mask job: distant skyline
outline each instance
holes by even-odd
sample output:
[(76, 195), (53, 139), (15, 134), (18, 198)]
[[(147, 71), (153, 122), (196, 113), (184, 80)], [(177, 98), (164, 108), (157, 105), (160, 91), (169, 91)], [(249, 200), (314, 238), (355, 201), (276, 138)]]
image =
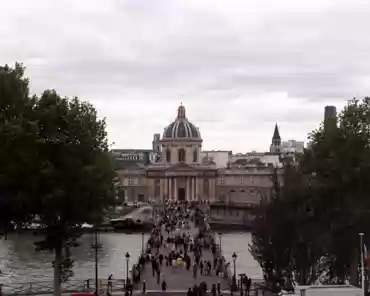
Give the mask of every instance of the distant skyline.
[(39, 95), (45, 89), (55, 88), (62, 96), (76, 96), (95, 105), (101, 117), (107, 117), (109, 141), (115, 143), (114, 148), (150, 148), (153, 134), (160, 133), (175, 118), (178, 105), (182, 102), (186, 106), (188, 119), (201, 129), (204, 150), (231, 150), (235, 152), (268, 151), (275, 123), (278, 123), (282, 140), (305, 141), (309, 132), (318, 127), (324, 117), (324, 106), (334, 104), (339, 112), (350, 98), (370, 95), (370, 38), (368, 32), (370, 25), (370, 0), (248, 0), (91, 0), (87, 1), (77, 0), (14, 0), (0, 2), (0, 37), (0, 64), (23, 62), (27, 68), (26, 75), (30, 78), (31, 92)]

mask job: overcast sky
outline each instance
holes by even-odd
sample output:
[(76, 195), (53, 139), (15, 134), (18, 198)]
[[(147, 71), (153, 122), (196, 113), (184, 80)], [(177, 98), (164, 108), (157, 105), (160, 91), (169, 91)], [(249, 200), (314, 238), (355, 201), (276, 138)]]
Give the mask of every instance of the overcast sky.
[(325, 105), (336, 105), (340, 110), (351, 97), (370, 95), (370, 0), (364, 0), (189, 0), (22, 0), (0, 1), (0, 64), (22, 62), (26, 65), (32, 92), (38, 94), (48, 88), (54, 88), (63, 96), (77, 96), (94, 104), (102, 117), (107, 117), (109, 137), (115, 148), (151, 148), (152, 133), (161, 132), (175, 118), (178, 105), (183, 101), (189, 119), (200, 128), (205, 149), (231, 149), (238, 153), (253, 150), (266, 151), (270, 143), (275, 122), (279, 123), (282, 139), (306, 140), (307, 133), (319, 125)]

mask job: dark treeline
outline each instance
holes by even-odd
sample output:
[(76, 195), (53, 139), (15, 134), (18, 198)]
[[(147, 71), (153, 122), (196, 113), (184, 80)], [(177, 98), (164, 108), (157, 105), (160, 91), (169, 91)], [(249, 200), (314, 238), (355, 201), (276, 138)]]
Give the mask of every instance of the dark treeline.
[(359, 281), (360, 245), (359, 233), (364, 232), (366, 241), (366, 231), (370, 222), (370, 98), (350, 100), (336, 119), (330, 119), (310, 134), (308, 147), (295, 162), (285, 163), (281, 182), (275, 182), (273, 197), (270, 203), (259, 206), (256, 221), (256, 229), (250, 249), (254, 257), (261, 265), (266, 281), (275, 290), (282, 288), (291, 288), (293, 284), (305, 285), (319, 282), (335, 284), (348, 283), (357, 285)]

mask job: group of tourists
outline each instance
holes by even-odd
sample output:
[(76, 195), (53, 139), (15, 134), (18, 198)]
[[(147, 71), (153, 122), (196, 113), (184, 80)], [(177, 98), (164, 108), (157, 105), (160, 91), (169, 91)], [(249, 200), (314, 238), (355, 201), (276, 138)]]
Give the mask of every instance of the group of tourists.
[[(197, 205), (186, 203), (178, 203), (172, 204), (166, 203), (158, 213), (158, 220), (149, 237), (147, 251), (139, 258), (139, 266), (142, 270), (151, 266), (152, 276), (156, 277), (156, 281), (164, 292), (167, 288), (167, 281), (163, 272), (164, 268), (171, 268), (171, 273), (191, 272), (193, 278), (215, 275), (219, 277), (227, 277), (226, 271), (228, 264), (217, 248), (215, 243), (213, 234), (209, 232), (209, 226), (205, 223), (204, 214), (198, 209)], [(207, 285), (205, 281), (188, 289), (194, 296), (203, 295), (202, 291), (207, 291)], [(202, 255), (206, 249), (207, 253), (211, 249), (212, 255), (207, 258)], [(143, 283), (143, 289), (145, 289), (145, 283)], [(194, 224), (195, 227), (190, 227)]]

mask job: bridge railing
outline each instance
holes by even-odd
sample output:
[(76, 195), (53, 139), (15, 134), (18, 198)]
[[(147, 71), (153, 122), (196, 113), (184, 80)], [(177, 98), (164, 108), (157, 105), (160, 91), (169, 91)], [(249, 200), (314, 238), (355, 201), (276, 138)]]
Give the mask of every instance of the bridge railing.
[[(22, 283), (2, 284), (0, 286), (0, 295), (6, 296), (17, 295), (33, 295), (52, 294), (54, 290), (52, 279), (51, 281), (47, 281), (29, 282)], [(80, 280), (69, 280), (66, 282), (62, 283), (62, 293), (91, 293), (95, 291), (95, 279)], [(98, 291), (103, 292), (109, 291), (114, 292), (125, 291), (126, 283), (126, 279), (114, 279), (110, 280), (104, 279), (98, 279)]]

